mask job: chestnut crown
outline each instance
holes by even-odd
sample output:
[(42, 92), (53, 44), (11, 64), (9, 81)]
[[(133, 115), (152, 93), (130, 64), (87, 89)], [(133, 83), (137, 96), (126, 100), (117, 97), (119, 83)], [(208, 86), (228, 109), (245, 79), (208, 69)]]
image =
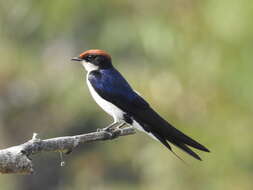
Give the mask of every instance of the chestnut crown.
[(78, 57), (72, 58), (73, 61), (82, 61), (87, 62), (99, 67), (100, 69), (104, 69), (111, 68), (112, 66), (111, 57), (106, 51), (97, 49), (90, 49), (92, 50), (88, 50), (80, 54)]

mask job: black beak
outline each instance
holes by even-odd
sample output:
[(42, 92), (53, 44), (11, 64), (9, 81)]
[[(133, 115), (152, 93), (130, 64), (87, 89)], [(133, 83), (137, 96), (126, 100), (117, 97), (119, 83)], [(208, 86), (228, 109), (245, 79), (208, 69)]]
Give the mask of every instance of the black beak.
[(74, 57), (70, 60), (75, 61), (82, 61), (84, 60), (79, 57)]

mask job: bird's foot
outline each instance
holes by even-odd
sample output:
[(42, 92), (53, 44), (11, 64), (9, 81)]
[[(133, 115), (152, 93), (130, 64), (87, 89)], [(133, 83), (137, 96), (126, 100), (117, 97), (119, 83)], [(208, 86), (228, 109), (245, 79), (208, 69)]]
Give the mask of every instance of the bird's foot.
[(122, 129), (121, 129), (126, 123), (124, 122), (116, 126), (115, 125), (112, 127), (107, 127), (101, 130), (103, 131), (110, 135), (110, 138), (113, 139), (118, 137), (122, 133)]
[(110, 132), (115, 130), (113, 128), (109, 128), (105, 127), (106, 128), (99, 128), (98, 127), (97, 132)]
[(119, 123), (120, 122), (115, 122), (106, 127), (101, 129), (98, 129), (98, 131), (104, 131), (109, 132), (114, 131)]
[(122, 129), (125, 124), (126, 124), (125, 122), (121, 123), (117, 122), (115, 122), (106, 127), (101, 129), (99, 128), (98, 127), (97, 132), (105, 132), (110, 135), (111, 140), (112, 139), (116, 138), (122, 133)]
[(122, 130), (116, 130), (112, 131), (108, 132), (110, 131), (103, 131), (109, 135), (109, 137), (111, 140), (117, 138), (119, 135), (120, 137), (121, 131)]
[(122, 128), (127, 124), (124, 122), (114, 128), (117, 130), (120, 130), (121, 132)]

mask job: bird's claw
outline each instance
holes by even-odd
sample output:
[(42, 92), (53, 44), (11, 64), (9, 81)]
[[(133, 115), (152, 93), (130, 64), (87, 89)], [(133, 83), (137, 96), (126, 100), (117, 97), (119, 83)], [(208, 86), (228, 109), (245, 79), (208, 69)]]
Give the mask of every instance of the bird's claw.
[(102, 131), (107, 132), (112, 132), (116, 130), (118, 128), (115, 126), (111, 126), (107, 127), (104, 128), (98, 130)]
[(106, 128), (99, 128), (98, 127), (97, 132), (110, 132), (114, 130), (115, 129), (108, 127), (104, 127)]
[(114, 125), (116, 124), (113, 124), (107, 127), (101, 129), (99, 128), (98, 127), (97, 132), (104, 132), (110, 135), (110, 139), (112, 139), (116, 138), (122, 133), (122, 129), (121, 128), (127, 123), (122, 123), (116, 126)]
[(121, 123), (120, 123), (117, 125), (110, 126), (102, 129), (104, 131), (110, 132), (120, 130), (125, 126), (123, 125), (127, 125), (125, 124), (127, 123), (123, 122)]
[(111, 136), (110, 137), (111, 140), (117, 138), (121, 133), (121, 129), (116, 129), (108, 131), (103, 131), (107, 134)]

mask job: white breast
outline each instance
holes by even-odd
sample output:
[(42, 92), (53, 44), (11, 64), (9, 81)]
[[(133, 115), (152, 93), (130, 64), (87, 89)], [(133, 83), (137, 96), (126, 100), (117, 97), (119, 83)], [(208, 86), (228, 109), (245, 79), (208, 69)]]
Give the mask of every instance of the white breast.
[(106, 112), (111, 115), (114, 119), (114, 121), (118, 121), (123, 120), (123, 118), (124, 112), (120, 109), (111, 103), (101, 97), (94, 89), (88, 79), (88, 74), (87, 76), (87, 84), (91, 94), (96, 103)]

